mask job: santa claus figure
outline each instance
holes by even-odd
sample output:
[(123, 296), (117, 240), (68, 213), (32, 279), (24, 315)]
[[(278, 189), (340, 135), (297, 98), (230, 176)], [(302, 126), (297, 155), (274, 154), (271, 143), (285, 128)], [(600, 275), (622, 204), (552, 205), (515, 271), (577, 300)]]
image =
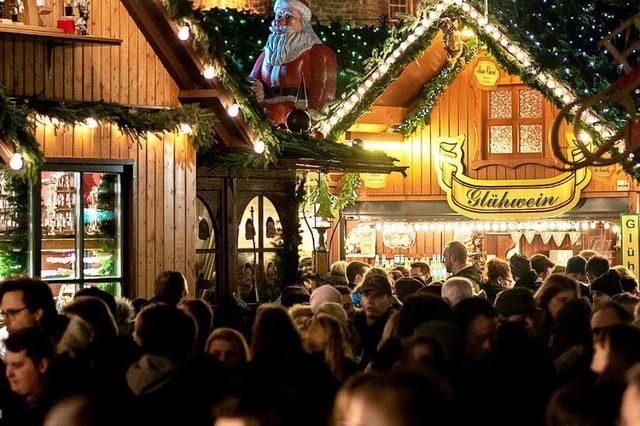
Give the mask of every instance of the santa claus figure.
[(335, 98), (336, 90), (336, 72), (337, 66), (336, 57), (332, 49), (322, 43), (311, 27), (311, 11), (306, 0), (276, 0), (274, 6), (275, 18), (271, 25), (271, 34), (267, 41), (265, 49), (260, 55), (253, 67), (250, 77), (258, 100), (270, 115), (275, 125), (285, 123), (286, 116), (293, 109), (301, 79), (304, 78), (306, 89), (309, 112), (312, 117), (322, 110), (324, 106)]

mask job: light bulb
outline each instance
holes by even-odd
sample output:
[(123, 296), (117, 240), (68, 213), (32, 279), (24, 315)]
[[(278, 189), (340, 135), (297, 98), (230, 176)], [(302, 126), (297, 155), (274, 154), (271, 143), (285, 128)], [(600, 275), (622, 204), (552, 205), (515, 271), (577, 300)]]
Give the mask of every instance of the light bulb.
[(260, 154), (264, 153), (265, 149), (265, 145), (264, 141), (260, 140), (259, 140), (255, 142), (253, 148), (255, 153)]
[(205, 67), (203, 71), (203, 75), (205, 78), (210, 80), (216, 77), (216, 73), (215, 68), (211, 65), (209, 65)]
[(180, 131), (185, 134), (189, 134), (192, 133), (192, 127), (187, 123), (181, 123), (180, 126)]
[(60, 123), (60, 122), (59, 118), (54, 116), (53, 118), (52, 116), (50, 120), (51, 122), (54, 126), (58, 126)]
[(21, 170), (24, 164), (22, 156), (18, 153), (14, 153), (9, 163), (9, 166), (14, 170)]
[(88, 117), (85, 121), (86, 125), (90, 128), (97, 128), (98, 126), (98, 121), (93, 117)]
[(230, 117), (237, 117), (240, 111), (239, 105), (237, 103), (233, 103), (227, 110), (227, 112)]
[(189, 39), (190, 35), (190, 30), (188, 26), (186, 25), (182, 25), (184, 26), (181, 26), (178, 32), (178, 38), (183, 41), (185, 41)]

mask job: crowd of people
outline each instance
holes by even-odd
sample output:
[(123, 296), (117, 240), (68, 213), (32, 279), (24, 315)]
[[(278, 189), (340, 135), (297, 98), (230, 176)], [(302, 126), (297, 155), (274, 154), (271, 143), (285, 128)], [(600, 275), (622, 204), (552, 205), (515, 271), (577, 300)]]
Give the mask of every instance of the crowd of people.
[(374, 268), (363, 262), (335, 262), (327, 279), (313, 281), (310, 288), (302, 282), (285, 287), (277, 302), (258, 306), (252, 330), (247, 336), (234, 328), (215, 327), (212, 307), (206, 301), (188, 296), (185, 277), (178, 271), (165, 271), (156, 278), (154, 298), (132, 302), (91, 286), (78, 291), (71, 302), (58, 308), (49, 284), (37, 279), (11, 279), (0, 283), (0, 311), (6, 337), (1, 341), (0, 425), (92, 426), (117, 424), (192, 425), (366, 425), (387, 426), (480, 424), (505, 425), (640, 425), (640, 298), (634, 273), (595, 252), (584, 251), (558, 266), (541, 253), (528, 257), (520, 252), (507, 259), (491, 258), (481, 269), (468, 261), (465, 245), (454, 241), (446, 245), (442, 256), (449, 278), (433, 281), (428, 264), (419, 262), (390, 269)]

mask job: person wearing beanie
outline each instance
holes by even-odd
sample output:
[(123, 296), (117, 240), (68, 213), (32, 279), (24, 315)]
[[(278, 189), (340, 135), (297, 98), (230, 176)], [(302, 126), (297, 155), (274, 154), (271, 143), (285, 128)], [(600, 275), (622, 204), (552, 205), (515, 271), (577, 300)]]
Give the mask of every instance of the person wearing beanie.
[(536, 272), (532, 270), (530, 261), (528, 257), (521, 253), (515, 253), (509, 260), (509, 264), (512, 275), (515, 281), (514, 287), (526, 287), (534, 292), (542, 285), (542, 281)]
[[(275, 18), (270, 27), (271, 33), (266, 41), (265, 48), (256, 61), (249, 77), (258, 101), (272, 118), (273, 125), (286, 124), (286, 117), (294, 108), (303, 109), (309, 108), (309, 112), (312, 116), (322, 112), (325, 105), (334, 100), (337, 88), (337, 60), (334, 51), (322, 42), (311, 26), (312, 13), (307, 0), (275, 0), (274, 7)], [(300, 85), (304, 83), (304, 93), (299, 93)], [(305, 102), (304, 108), (298, 105), (300, 101)], [(298, 99), (299, 95), (307, 95), (302, 99)]]
[(600, 304), (608, 300), (613, 296), (617, 294), (623, 293), (619, 275), (614, 269), (611, 269), (599, 277), (595, 279), (591, 285), (591, 291), (593, 307), (595, 308)]
[(311, 307), (311, 310), (314, 314), (317, 313), (321, 305), (328, 302), (337, 303), (342, 305), (342, 297), (339, 291), (330, 285), (326, 284), (321, 286), (317, 288), (311, 293), (309, 302)]

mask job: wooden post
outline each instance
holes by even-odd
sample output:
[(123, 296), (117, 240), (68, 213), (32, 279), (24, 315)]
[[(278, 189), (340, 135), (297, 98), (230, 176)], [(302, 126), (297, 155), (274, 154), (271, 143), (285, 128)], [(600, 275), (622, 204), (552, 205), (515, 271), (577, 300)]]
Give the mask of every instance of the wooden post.
[(21, 16), (21, 21), (26, 25), (39, 26), (41, 25), (39, 21), (38, 13), (38, 9), (36, 5), (36, 0), (23, 0), (24, 6), (24, 12)]

